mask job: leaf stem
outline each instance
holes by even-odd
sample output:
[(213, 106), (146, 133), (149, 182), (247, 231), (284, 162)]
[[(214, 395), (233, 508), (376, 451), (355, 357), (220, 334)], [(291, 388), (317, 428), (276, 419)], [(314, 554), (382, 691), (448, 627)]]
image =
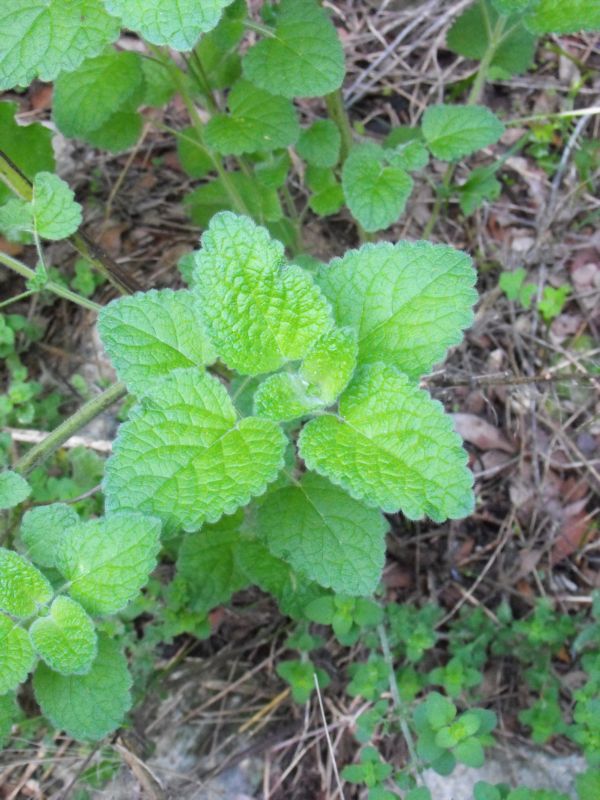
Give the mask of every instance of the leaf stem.
[[(102, 306), (89, 299), (79, 295), (52, 280), (48, 280), (42, 287), (61, 297), (89, 310), (97, 312), (101, 310)], [(36, 272), (16, 259), (0, 251), (0, 262), (29, 281), (36, 278)]]
[(345, 107), (341, 90), (339, 89), (325, 96), (325, 98), (328, 114), (337, 126), (340, 132), (341, 138), (340, 161), (342, 166), (347, 156), (353, 145), (353, 133), (348, 114)]
[(25, 477), (39, 464), (45, 461), (65, 442), (87, 424), (127, 394), (126, 384), (119, 382), (87, 402), (81, 408), (52, 431), (14, 464), (13, 469)]
[(524, 117), (518, 117), (504, 122), (505, 126), (516, 126), (523, 123), (554, 119), (569, 118), (573, 118), (583, 116), (600, 114), (600, 106), (591, 106), (593, 107), (549, 113), (542, 113)]
[(244, 26), (249, 30), (257, 32), (266, 37), (271, 38), (276, 38), (276, 34), (274, 30), (268, 26), (248, 18), (244, 20)]

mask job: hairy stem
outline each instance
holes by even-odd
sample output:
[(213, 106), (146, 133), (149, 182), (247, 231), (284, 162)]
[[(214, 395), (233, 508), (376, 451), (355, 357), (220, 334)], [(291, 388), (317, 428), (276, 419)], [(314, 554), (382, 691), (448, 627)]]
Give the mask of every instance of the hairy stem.
[(126, 384), (119, 382), (87, 402), (76, 412), (57, 427), (15, 463), (12, 469), (26, 477), (35, 467), (49, 458), (65, 442), (87, 424), (127, 394)]
[(340, 131), (341, 139), (340, 161), (342, 165), (353, 145), (353, 134), (348, 115), (343, 100), (342, 91), (338, 89), (325, 97), (328, 114), (335, 123)]

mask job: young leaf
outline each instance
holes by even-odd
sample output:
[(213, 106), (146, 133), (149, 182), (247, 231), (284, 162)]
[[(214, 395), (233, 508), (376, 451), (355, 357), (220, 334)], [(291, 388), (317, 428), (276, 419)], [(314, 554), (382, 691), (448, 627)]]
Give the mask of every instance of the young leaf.
[(75, 674), (84, 674), (89, 671), (97, 653), (97, 640), (94, 623), (79, 603), (66, 596), (59, 596), (54, 600), (48, 616), (40, 617), (34, 621), (29, 630), (30, 639), (36, 651), (51, 669), (64, 675)]
[(28, 560), (11, 550), (0, 548), (0, 610), (17, 617), (27, 617), (33, 614), (52, 597), (53, 592), (50, 584), (47, 580)]
[(342, 173), (342, 185), (348, 206), (352, 214), (366, 231), (371, 232), (387, 228), (399, 218), (412, 191), (413, 181), (405, 170), (399, 167), (386, 165), (386, 150), (373, 143), (366, 143), (353, 147), (345, 162)]
[(297, 266), (284, 264), (284, 248), (280, 243), (271, 239), (267, 230), (258, 226), (248, 218), (225, 212), (214, 217), (202, 238), (202, 250), (197, 254), (194, 290), (197, 294), (209, 335), (221, 359), (231, 368), (241, 373), (254, 375), (275, 370), (288, 361), (302, 358), (314, 342), (331, 324), (329, 306), (310, 276)]
[(187, 585), (193, 610), (197, 613), (205, 613), (222, 603), (227, 602), (233, 593), (248, 585), (247, 579), (237, 566), (235, 554), (240, 540), (239, 528), (242, 514), (224, 518), (214, 525), (206, 526), (199, 532), (185, 537), (180, 548), (177, 561), (177, 579), (182, 579)]
[(103, 308), (99, 316), (98, 329), (105, 348), (119, 376), (135, 394), (141, 395), (158, 380), (177, 368), (202, 367), (213, 362), (216, 356), (203, 326), (197, 301), (191, 291), (163, 289), (158, 291), (154, 290), (115, 300)]
[(401, 168), (407, 171), (417, 171), (422, 169), (428, 164), (429, 158), (429, 154), (425, 146), (422, 141), (418, 139), (414, 139), (397, 145), (392, 149), (386, 148), (385, 153), (387, 159), (393, 166)]
[[(18, 110), (18, 104), (11, 102), (0, 102), (0, 148), (19, 168), (31, 181), (39, 171), (53, 171), (55, 166), (52, 144), (52, 131), (38, 123), (25, 126), (18, 125), (15, 121), (15, 115)], [(0, 181), (0, 203), (8, 198), (12, 198), (12, 191)]]
[(316, 121), (308, 128), (302, 131), (296, 147), (298, 154), (308, 163), (317, 167), (326, 168), (334, 167), (339, 160), (341, 137), (338, 127), (332, 120), (325, 119)]
[(450, 161), (459, 159), (499, 140), (504, 131), (504, 125), (487, 107), (474, 105), (468, 106), (440, 104), (428, 107), (423, 116), (422, 129), (427, 145), (435, 157)]
[(7, 470), (0, 473), (0, 510), (9, 509), (14, 507), (25, 500), (31, 494), (31, 488), (27, 482), (22, 476), (12, 470)]
[(326, 480), (308, 472), (296, 485), (283, 488), (268, 495), (258, 510), (258, 529), (273, 554), (289, 562), (295, 570), (325, 587), (346, 595), (370, 595), (376, 589), (384, 563), (386, 522), (379, 511), (366, 507)]
[(299, 441), (300, 453), (308, 466), (344, 488), (355, 497), (390, 513), (400, 510), (410, 519), (418, 519), (426, 515), (438, 523), (448, 518), (461, 518), (471, 513), (473, 508), (472, 475), (466, 465), (467, 458), (460, 439), (453, 429), (451, 418), (445, 415), (441, 405), (394, 368), (383, 364), (375, 364), (359, 368), (350, 385), (340, 399), (339, 416), (325, 415), (309, 422), (302, 431)]
[(308, 391), (312, 393), (316, 393), (324, 405), (332, 404), (349, 382), (356, 365), (357, 357), (357, 342), (355, 333), (352, 328), (337, 328), (333, 327), (318, 339), (306, 356), (300, 367), (299, 374), (309, 384)]
[(490, 166), (482, 167), (478, 167), (472, 170), (466, 181), (458, 188), (459, 198), (459, 204), (462, 212), (466, 215), (470, 215), (481, 206), (487, 200), (495, 200), (500, 196), (501, 188), (501, 184), (494, 175), (498, 168), (498, 164), (493, 164)]
[(56, 567), (56, 554), (67, 529), (79, 523), (79, 517), (72, 507), (61, 503), (56, 503), (50, 505), (40, 506), (27, 511), (22, 520), (20, 534), (21, 540), (27, 549), (26, 556), (41, 567)]
[(10, 618), (0, 614), (0, 696), (14, 689), (27, 678), (35, 659), (35, 654), (26, 631), (17, 625)]
[(359, 364), (380, 361), (393, 365), (413, 378), (417, 378), (443, 359), (448, 347), (458, 344), (462, 338), (462, 330), (470, 325), (473, 319), (472, 306), (478, 297), (473, 287), (476, 277), (471, 260), (467, 255), (446, 245), (435, 245), (425, 242), (400, 242), (395, 245), (388, 243), (369, 244), (348, 253), (341, 259), (335, 259), (318, 273), (317, 281), (332, 305), (337, 324), (353, 328), (358, 335)]
[(265, 186), (272, 188), (280, 188), (285, 184), (292, 161), (286, 149), (276, 154), (271, 154), (255, 165), (255, 175), (258, 181)]
[(248, 80), (264, 90), (287, 97), (317, 97), (333, 92), (341, 86), (344, 75), (344, 59), (343, 50), (334, 27), (325, 11), (313, 0), (282, 0), (277, 9), (276, 25), (273, 35), (260, 41), (249, 50), (243, 60), (244, 75)]
[(154, 386), (131, 413), (129, 421), (122, 425), (111, 456), (106, 465), (105, 492), (108, 511), (133, 509), (158, 516), (171, 528), (177, 525), (189, 531), (197, 530), (205, 522), (215, 522), (224, 514), (230, 514), (263, 491), (281, 469), (286, 440), (278, 426), (271, 421), (252, 417), (239, 420), (225, 388), (215, 377), (192, 370), (178, 370)]
[(528, 28), (537, 34), (552, 33), (576, 33), (580, 31), (598, 31), (600, 27), (600, 5), (592, 0), (541, 0), (534, 7), (533, 11), (527, 15), (525, 21)]
[[(250, 215), (255, 218), (263, 219), (269, 222), (280, 220), (283, 214), (277, 191), (257, 183), (252, 177), (240, 172), (229, 172), (228, 182), (243, 201)], [(217, 213), (231, 208), (232, 204), (230, 194), (220, 178), (201, 185), (187, 196), (184, 201), (188, 207), (190, 215), (193, 221), (202, 228), (206, 228)]]
[(195, 178), (202, 178), (214, 169), (214, 165), (213, 161), (204, 145), (201, 141), (197, 130), (192, 125), (181, 130), (180, 134), (177, 138), (177, 152), (182, 167), (189, 176)]
[(248, 81), (240, 80), (233, 87), (228, 97), (229, 114), (215, 114), (205, 127), (206, 142), (211, 148), (224, 155), (237, 155), (262, 151), (270, 151), (289, 146), (297, 140), (300, 130), (294, 106), (288, 99), (273, 95), (252, 85)]
[(309, 201), (309, 205), (312, 210), (320, 216), (328, 216), (336, 213), (341, 209), (344, 204), (344, 191), (339, 183), (333, 170), (319, 167), (309, 166), (306, 172), (306, 178), (307, 184), (313, 192)]
[(329, 685), (330, 681), (330, 677), (325, 671), (315, 667), (311, 661), (288, 660), (279, 662), (276, 668), (277, 674), (291, 686), (292, 696), (295, 701), (299, 703), (306, 703), (315, 689), (315, 682), (314, 677), (316, 673), (319, 686), (322, 689)]
[[(111, 126), (111, 121), (116, 121), (118, 129), (123, 126), (123, 115), (132, 114), (143, 100), (144, 90), (144, 76), (139, 55), (132, 52), (109, 51), (99, 56), (85, 61), (76, 71), (61, 74), (55, 82), (53, 100), (53, 120), (65, 136), (81, 138), (96, 144), (110, 145), (110, 132), (119, 136), (112, 149), (119, 150), (135, 142), (138, 133), (129, 126), (125, 137)], [(136, 129), (141, 125), (141, 118), (135, 113), (136, 123)]]
[(80, 523), (66, 531), (56, 556), (56, 566), (69, 583), (68, 593), (91, 614), (107, 614), (117, 612), (135, 597), (147, 580), (156, 563), (156, 557), (159, 551), (160, 523), (157, 519), (133, 513), (121, 513)]
[(213, 29), (218, 23), (224, 8), (233, 0), (176, 0), (103, 0), (108, 12), (121, 18), (124, 26), (138, 33), (149, 42), (159, 45), (166, 45), (176, 50), (183, 51), (191, 51), (200, 35)]
[(120, 30), (119, 22), (106, 13), (101, 0), (79, 0), (75, 3), (71, 0), (28, 0), (25, 5), (22, 0), (4, 0), (0, 14), (0, 29), (4, 38), (0, 55), (0, 90), (27, 85), (37, 76), (43, 81), (53, 81), (62, 70), (75, 70), (83, 60), (96, 55), (117, 38)]
[(43, 172), (35, 176), (33, 184), (32, 213), (34, 227), (40, 237), (51, 240), (58, 240), (66, 238), (76, 231), (81, 223), (82, 217), (82, 208), (74, 199), (74, 193), (64, 181), (54, 174)]
[(244, 22), (247, 15), (247, 7), (246, 0), (236, 0), (227, 7), (218, 25), (206, 35), (202, 36), (194, 49), (202, 66), (210, 88), (215, 89), (225, 89), (231, 86), (241, 76), (241, 61), (238, 51), (238, 46), (245, 33)]
[(310, 394), (308, 383), (300, 375), (284, 372), (269, 376), (258, 386), (254, 396), (254, 408), (257, 416), (283, 422), (294, 420), (322, 406), (321, 398)]
[(131, 706), (130, 688), (132, 683), (125, 658), (117, 642), (104, 637), (99, 637), (97, 655), (89, 672), (84, 675), (63, 676), (41, 663), (34, 674), (33, 683), (36, 698), (44, 714), (56, 729), (63, 730), (76, 739), (97, 740), (116, 729)]

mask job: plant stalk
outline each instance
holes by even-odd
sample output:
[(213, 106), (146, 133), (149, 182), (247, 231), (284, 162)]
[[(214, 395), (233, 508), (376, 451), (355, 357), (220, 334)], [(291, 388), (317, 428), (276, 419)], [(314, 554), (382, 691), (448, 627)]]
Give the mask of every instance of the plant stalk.
[(341, 137), (340, 162), (342, 166), (353, 145), (353, 134), (347, 111), (345, 107), (341, 90), (338, 89), (325, 97), (328, 114), (338, 127)]

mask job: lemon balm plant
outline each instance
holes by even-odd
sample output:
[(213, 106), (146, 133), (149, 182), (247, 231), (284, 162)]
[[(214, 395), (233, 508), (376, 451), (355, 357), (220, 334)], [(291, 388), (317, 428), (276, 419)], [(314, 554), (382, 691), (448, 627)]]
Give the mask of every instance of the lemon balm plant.
[[(99, 314), (99, 333), (120, 381), (87, 404), (0, 477), (0, 504), (14, 522), (29, 493), (26, 474), (81, 426), (129, 392), (136, 402), (118, 433), (104, 476), (105, 517), (84, 522), (67, 506), (56, 504), (28, 510), (0, 553), (0, 693), (9, 698), (32, 671), (35, 696), (50, 723), (80, 739), (97, 739), (118, 727), (129, 707), (131, 682), (118, 620), (148, 581), (164, 546), (178, 568), (168, 593), (181, 618), (176, 630), (196, 630), (209, 610), (245, 586), (256, 585), (275, 596), (283, 612), (297, 619), (327, 619), (348, 642), (367, 618), (376, 621), (369, 598), (376, 590), (384, 563), (387, 512), (440, 521), (465, 517), (473, 508), (472, 478), (461, 442), (442, 406), (419, 387), (420, 379), (458, 343), (473, 317), (475, 273), (469, 256), (448, 246), (423, 242), (367, 243), (324, 266), (300, 255), (303, 212), (298, 213), (286, 183), (293, 161), (303, 160), (309, 208), (323, 216), (347, 206), (362, 238), (397, 221), (413, 188), (411, 173), (424, 169), (430, 157), (453, 162), (499, 140), (504, 126), (490, 110), (473, 102), (465, 106), (437, 105), (426, 110), (420, 129), (383, 143), (353, 137), (339, 92), (344, 76), (343, 51), (328, 13), (314, 0), (287, 0), (264, 6), (261, 21), (249, 18), (244, 1), (7, 0), (0, 12), (4, 40), (0, 48), (0, 89), (26, 85), (34, 78), (54, 82), (53, 119), (62, 134), (117, 152), (136, 144), (142, 128), (141, 107), (163, 107), (177, 91), (189, 111), (190, 127), (174, 132), (183, 166), (200, 184), (186, 200), (192, 218), (204, 229), (199, 250), (184, 260), (189, 288), (137, 291), (102, 307), (59, 282), (45, 265), (44, 241), (66, 238), (125, 293), (133, 285), (78, 232), (82, 211), (67, 184), (55, 175), (48, 131), (35, 124), (17, 136), (12, 104), (0, 107), (1, 230), (36, 245), (39, 261), (35, 270), (4, 253), (0, 261), (28, 279), (28, 291), (50, 290)], [(492, 5), (499, 20), (515, 14), (525, 29), (543, 31), (556, 5), (550, 0), (530, 4), (496, 0)], [(295, 97), (323, 97), (330, 117), (301, 128)], [(145, 44), (144, 55), (115, 47), (122, 27), (134, 31)], [(493, 61), (486, 49), (478, 82)], [(574, 28), (595, 23), (581, 11)], [(501, 30), (488, 51), (501, 46)]]

